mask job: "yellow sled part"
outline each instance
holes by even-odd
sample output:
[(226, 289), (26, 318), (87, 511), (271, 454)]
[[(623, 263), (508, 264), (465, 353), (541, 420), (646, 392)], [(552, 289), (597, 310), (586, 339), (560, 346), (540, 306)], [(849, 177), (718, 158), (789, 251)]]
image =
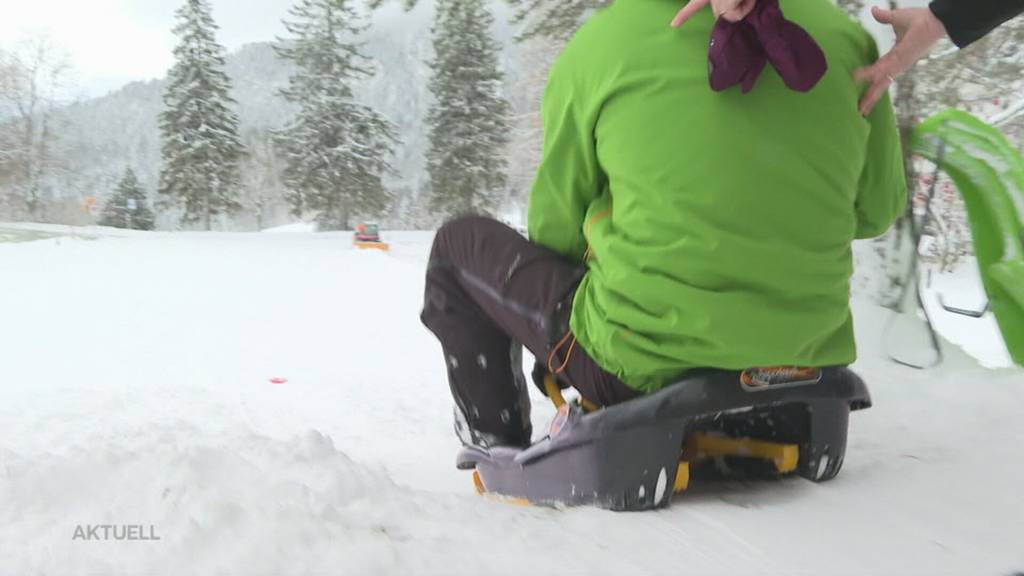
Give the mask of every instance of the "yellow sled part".
[(673, 491), (676, 495), (686, 491), (689, 487), (690, 479), (690, 467), (689, 462), (684, 461), (680, 461), (677, 471), (676, 477), (674, 482)]
[(386, 243), (382, 242), (363, 242), (357, 241), (353, 243), (357, 248), (362, 249), (374, 249), (386, 252), (390, 252), (390, 245)]
[(776, 470), (779, 474), (787, 474), (793, 472), (797, 469), (799, 461), (799, 447), (796, 445), (776, 443), (749, 439), (737, 439), (700, 433), (696, 433), (691, 435), (687, 442), (686, 454), (689, 460), (723, 456), (733, 456), (769, 460), (774, 463)]

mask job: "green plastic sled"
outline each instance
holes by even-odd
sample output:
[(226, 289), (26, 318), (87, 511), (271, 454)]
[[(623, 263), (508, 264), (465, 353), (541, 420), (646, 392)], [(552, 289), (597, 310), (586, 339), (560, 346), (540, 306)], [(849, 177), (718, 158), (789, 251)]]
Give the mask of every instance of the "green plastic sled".
[(993, 311), (1010, 353), (1016, 363), (1024, 366), (1024, 224), (1024, 160), (997, 129), (967, 113), (955, 110), (948, 110), (932, 117), (916, 128), (911, 137), (911, 145), (914, 153), (939, 164), (955, 183), (965, 201), (981, 275)]

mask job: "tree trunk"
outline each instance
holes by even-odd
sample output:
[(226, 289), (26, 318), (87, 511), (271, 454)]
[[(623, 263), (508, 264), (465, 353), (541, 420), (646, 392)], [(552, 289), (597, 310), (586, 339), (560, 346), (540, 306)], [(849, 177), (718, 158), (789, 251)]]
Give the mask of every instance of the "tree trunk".
[(204, 199), (204, 211), (205, 231), (212, 231), (211, 218), (211, 204), (209, 194), (207, 194)]
[[(882, 253), (886, 283), (881, 289), (880, 300), (883, 305), (896, 306), (906, 274), (906, 267), (917, 247), (913, 242), (909, 230), (914, 213), (913, 209), (918, 177), (909, 145), (912, 132), (916, 125), (916, 111), (915, 94), (917, 82), (915, 72), (911, 70), (900, 77), (895, 87), (895, 96), (893, 100), (902, 147), (908, 195), (908, 200), (904, 215), (897, 222), (884, 241)], [(890, 9), (899, 9), (899, 1), (889, 0)]]

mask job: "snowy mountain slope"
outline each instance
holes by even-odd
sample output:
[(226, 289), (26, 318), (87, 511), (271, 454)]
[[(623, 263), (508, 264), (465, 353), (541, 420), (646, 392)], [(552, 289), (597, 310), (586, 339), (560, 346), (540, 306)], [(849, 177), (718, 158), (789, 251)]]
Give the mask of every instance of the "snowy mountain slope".
[[(94, 241), (63, 237), (24, 243), (0, 243), (0, 274), (11, 279), (0, 303), (0, 362), (7, 385), (0, 387), (0, 575), (53, 574), (669, 574), (836, 574), (1007, 575), (1023, 569), (1024, 465), (1016, 453), (1023, 434), (1024, 372), (985, 370), (953, 348), (941, 369), (919, 373), (887, 362), (877, 344), (886, 313), (860, 301), (854, 306), (862, 358), (857, 367), (872, 387), (876, 408), (853, 416), (846, 470), (833, 484), (813, 485), (801, 480), (698, 486), (667, 511), (635, 515), (508, 506), (475, 496), (468, 475), (455, 470), (450, 400), (438, 346), (418, 321), (429, 233), (394, 233), (392, 255), (352, 250), (345, 235), (315, 235), (299, 230), (278, 234), (159, 234), (92, 229), (74, 231)], [(158, 542), (72, 541), (77, 525), (138, 524), (152, 528)], [(541, 428), (553, 411), (536, 397), (535, 423)]]
[[(133, 83), (102, 97), (75, 104), (66, 109), (68, 142), (66, 156), (68, 172), (58, 188), (84, 196), (106, 197), (127, 165), (133, 167), (150, 190), (155, 188), (159, 171), (160, 138), (158, 124), (164, 80)], [(394, 164), (399, 176), (393, 186), (410, 191), (417, 191), (425, 162), (422, 158), (427, 146), (424, 120), (431, 101), (427, 85), (431, 73), (427, 64), (432, 55), (431, 33), (433, 2), (420, 2), (413, 11), (405, 12), (398, 2), (390, 2), (371, 14), (367, 22), (370, 26), (363, 37), (364, 53), (373, 59), (377, 73), (359, 86), (357, 95), (362, 101), (374, 105), (397, 125), (399, 135), (404, 144), (397, 152)], [(234, 84), (232, 95), (237, 100), (242, 132), (278, 128), (289, 118), (292, 109), (277, 93), (286, 86), (293, 70), (289, 63), (277, 59), (269, 37), (266, 42), (250, 44), (227, 56), (227, 70)], [(517, 77), (515, 62), (517, 48), (512, 41), (517, 30), (509, 22), (509, 10), (502, 2), (495, 0), (492, 7), (496, 15), (495, 34), (505, 47), (504, 60), (510, 87)]]

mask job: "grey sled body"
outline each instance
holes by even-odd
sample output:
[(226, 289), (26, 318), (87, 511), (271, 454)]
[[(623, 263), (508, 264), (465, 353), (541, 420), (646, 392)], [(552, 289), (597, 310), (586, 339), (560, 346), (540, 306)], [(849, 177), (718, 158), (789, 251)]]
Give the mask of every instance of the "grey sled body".
[(687, 433), (715, 428), (730, 434), (799, 445), (800, 457), (797, 474), (817, 482), (829, 480), (839, 473), (845, 456), (849, 411), (869, 408), (872, 402), (867, 387), (859, 377), (847, 368), (826, 368), (817, 382), (752, 388), (742, 385), (739, 372), (701, 371), (656, 393), (590, 414), (574, 411), (560, 431), (524, 449), (500, 447), (487, 450), (467, 445), (459, 452), (456, 464), (461, 469), (477, 469), (487, 492), (540, 504), (589, 505), (620, 511), (637, 511), (667, 506), (671, 501), (673, 485)]

